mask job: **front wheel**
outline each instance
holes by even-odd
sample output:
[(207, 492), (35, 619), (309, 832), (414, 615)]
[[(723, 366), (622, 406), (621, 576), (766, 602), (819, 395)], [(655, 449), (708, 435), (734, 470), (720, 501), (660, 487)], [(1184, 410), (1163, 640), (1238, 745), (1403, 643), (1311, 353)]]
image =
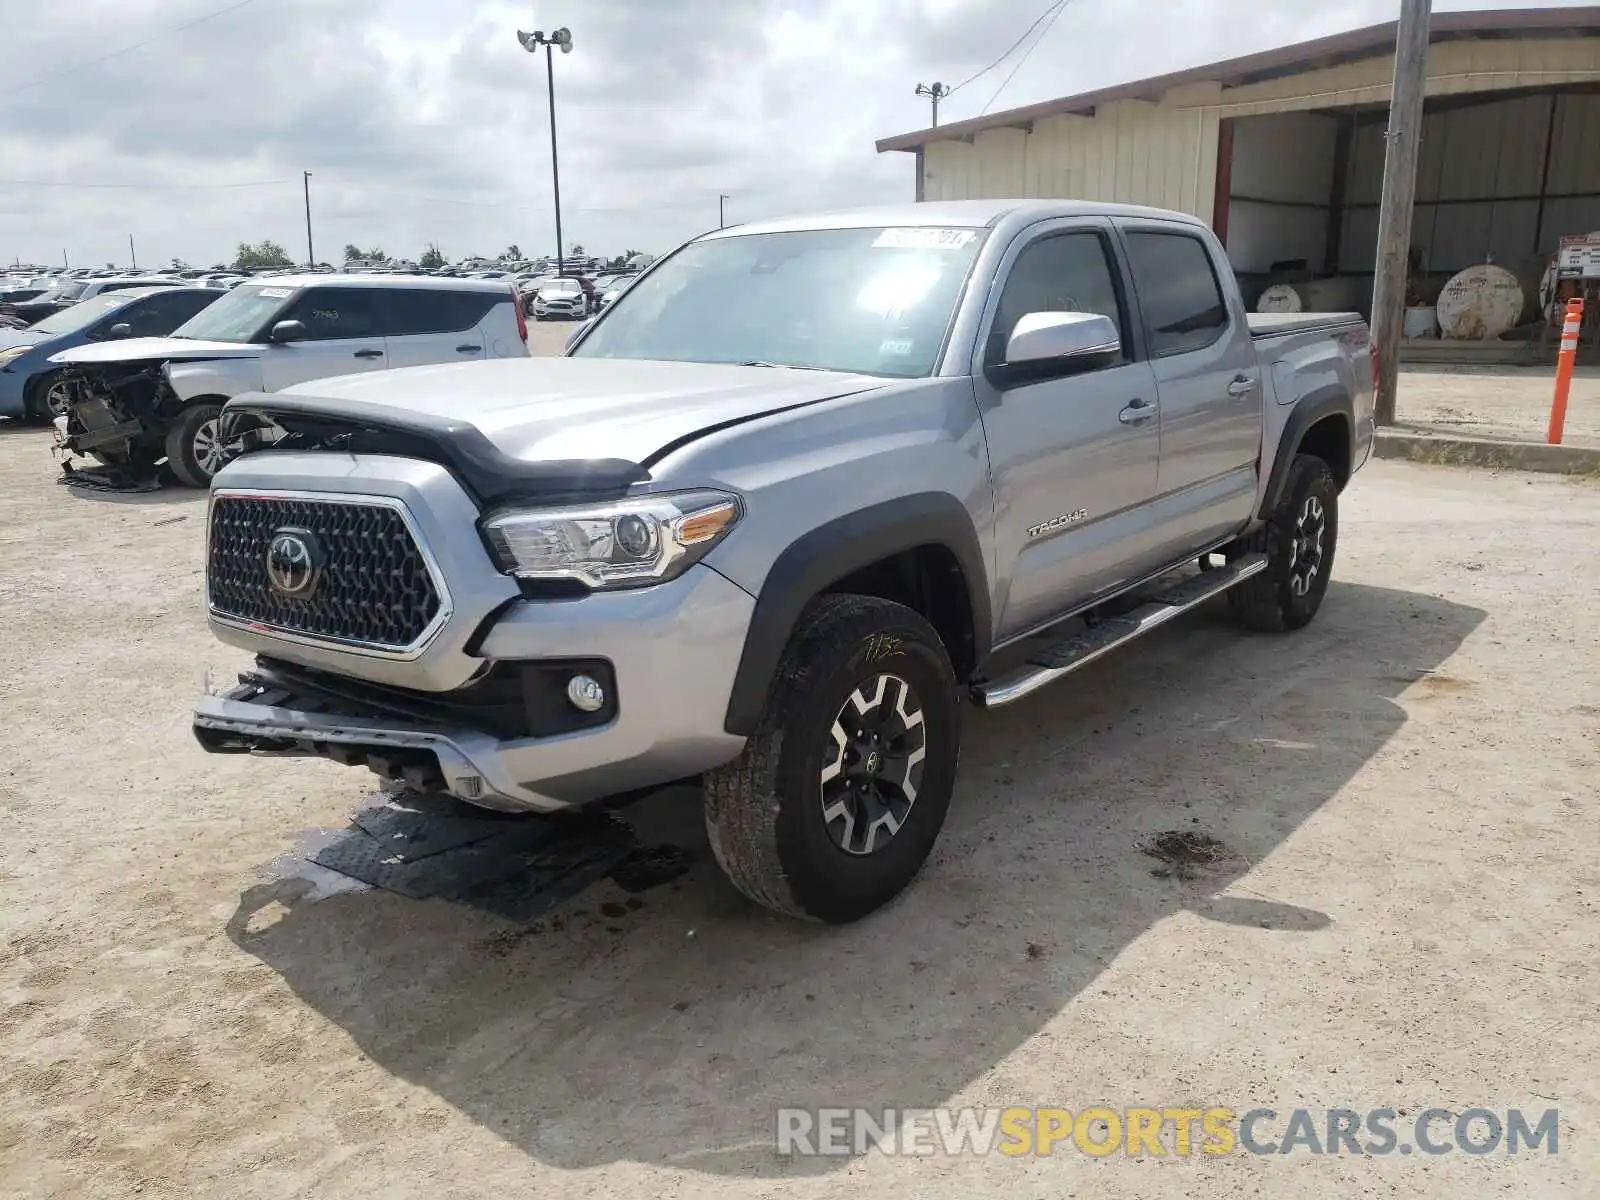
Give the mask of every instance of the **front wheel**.
[(51, 423), (54, 417), (65, 412), (71, 403), (71, 397), (59, 372), (39, 377), (29, 382), (24, 398), (22, 418), (25, 423), (45, 425)]
[(1302, 628), (1313, 619), (1325, 598), (1334, 561), (1338, 527), (1338, 485), (1328, 465), (1319, 458), (1301, 454), (1294, 459), (1280, 501), (1264, 526), (1236, 547), (1239, 553), (1266, 553), (1269, 567), (1226, 593), (1233, 613), (1246, 627), (1267, 632), (1282, 632)]
[(180, 483), (197, 488), (208, 488), (212, 478), (225, 462), (225, 455), (220, 433), (221, 406), (213, 404), (199, 404), (184, 409), (166, 435), (165, 448), (169, 466)]
[(960, 742), (957, 682), (944, 646), (931, 626), (915, 610), (878, 598), (844, 595), (823, 598), (808, 612), (784, 652), (764, 717), (739, 759), (707, 777), (705, 817), (712, 850), (727, 876), (747, 897), (780, 912), (831, 924), (862, 918), (898, 895), (920, 870), (942, 828), (954, 783)]

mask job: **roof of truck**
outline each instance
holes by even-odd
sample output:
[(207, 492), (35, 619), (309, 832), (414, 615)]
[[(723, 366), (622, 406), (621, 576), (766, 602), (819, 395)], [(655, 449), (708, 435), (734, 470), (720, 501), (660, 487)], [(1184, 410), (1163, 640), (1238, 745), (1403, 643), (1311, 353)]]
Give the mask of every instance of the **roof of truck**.
[(1181, 213), (1153, 208), (1100, 202), (1051, 199), (989, 199), (908, 203), (843, 210), (749, 223), (709, 232), (701, 240), (742, 235), (847, 228), (902, 227), (992, 227), (1010, 216), (1038, 220), (1056, 217), (1107, 216), (1157, 218), (1201, 225), (1197, 218)]

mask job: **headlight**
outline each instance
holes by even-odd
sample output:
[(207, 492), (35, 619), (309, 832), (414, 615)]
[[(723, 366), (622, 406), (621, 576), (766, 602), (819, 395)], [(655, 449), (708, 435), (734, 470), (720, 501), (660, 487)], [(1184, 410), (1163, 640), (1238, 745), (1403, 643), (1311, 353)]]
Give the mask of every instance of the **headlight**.
[(25, 345), (8, 348), (4, 350), (0, 350), (0, 366), (8, 363), (28, 353), (33, 347)]
[(637, 497), (588, 507), (502, 512), (485, 521), (484, 529), (503, 570), (520, 578), (540, 581), (577, 580), (593, 589), (639, 586), (672, 578), (705, 555), (732, 530), (742, 515), (741, 501), (735, 496), (713, 490)]

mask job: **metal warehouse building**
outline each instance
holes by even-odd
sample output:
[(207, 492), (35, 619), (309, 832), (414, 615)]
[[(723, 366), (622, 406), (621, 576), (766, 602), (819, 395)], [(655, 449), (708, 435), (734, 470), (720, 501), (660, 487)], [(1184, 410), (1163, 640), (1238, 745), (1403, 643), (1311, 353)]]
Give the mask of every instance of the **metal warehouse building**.
[[(1388, 23), (1239, 59), (884, 139), (877, 149), (916, 154), (918, 200), (988, 197), (1070, 197), (1178, 208), (1213, 223), (1251, 299), (1288, 263), (1325, 282), (1328, 301), (1315, 307), (1368, 308), (1374, 259), (1396, 26)], [(1561, 236), (1600, 230), (1600, 7), (1434, 14), (1427, 68), (1427, 99), (1412, 241), (1433, 294), (1459, 269), (1494, 261), (1518, 274), (1531, 301)]]

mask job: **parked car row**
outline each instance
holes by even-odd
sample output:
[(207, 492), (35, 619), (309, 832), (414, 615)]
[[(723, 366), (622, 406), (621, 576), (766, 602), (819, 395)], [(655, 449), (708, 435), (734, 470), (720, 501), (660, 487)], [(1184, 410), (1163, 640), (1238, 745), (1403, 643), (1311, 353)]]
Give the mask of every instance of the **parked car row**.
[[(520, 297), (506, 282), (402, 276), (306, 274), (244, 280), (230, 290), (160, 281), (142, 287), (102, 288), (20, 329), (0, 330), (0, 416), (55, 422), (55, 449), (65, 464), (76, 455), (139, 474), (151, 474), (163, 463), (182, 484), (205, 487), (230, 452), (219, 422), (223, 404), (243, 392), (272, 392), (311, 380), (403, 367), (527, 356), (527, 326)], [(259, 428), (240, 430), (241, 437), (275, 441), (275, 431)]]

